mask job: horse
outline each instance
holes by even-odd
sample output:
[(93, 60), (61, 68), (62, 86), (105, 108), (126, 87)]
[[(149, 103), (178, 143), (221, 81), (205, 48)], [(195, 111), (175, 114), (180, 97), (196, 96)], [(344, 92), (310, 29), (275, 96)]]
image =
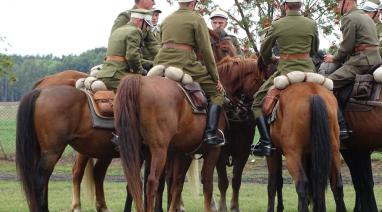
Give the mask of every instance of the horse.
[[(379, 106), (375, 106), (369, 111), (345, 111), (345, 115), (349, 129), (351, 129), (352, 133), (349, 139), (342, 142), (343, 148), (341, 148), (341, 153), (350, 171), (356, 196), (354, 211), (360, 212), (361, 211), (366, 211), (377, 212), (378, 210), (374, 192), (374, 183), (371, 162), (371, 154), (375, 151), (382, 149), (382, 109), (381, 104)], [(382, 99), (382, 94), (380, 94), (379, 101)]]
[[(277, 151), (272, 155), (267, 157), (267, 161), (269, 174), (268, 181), (268, 211), (274, 211), (274, 199), (276, 190), (281, 192), (282, 184), (281, 169), (282, 171), (281, 154), (285, 156), (287, 169), (291, 175), (295, 185), (298, 196), (298, 211), (308, 211), (308, 199), (313, 198), (313, 211), (325, 211), (325, 190), (326, 189), (328, 177), (336, 204), (336, 211), (347, 211), (343, 199), (343, 187), (340, 169), (339, 134), (339, 127), (337, 123), (337, 101), (333, 94), (327, 89), (320, 85), (309, 82), (293, 84), (281, 91), (279, 98), (279, 106), (276, 113), (276, 119), (270, 127), (271, 137)], [(278, 207), (277, 211), (282, 211), (284, 207)]]
[(220, 192), (219, 211), (227, 211), (226, 200), (226, 193), (229, 184), (227, 176), (226, 166), (233, 166), (232, 188), (231, 211), (239, 211), (239, 189), (240, 189), (242, 173), (249, 156), (250, 145), (252, 144), (255, 131), (255, 123), (251, 108), (254, 93), (258, 90), (262, 83), (266, 73), (260, 71), (257, 66), (257, 59), (230, 58), (226, 58), (218, 63), (218, 71), (221, 82), (225, 89), (226, 95), (230, 101), (224, 105), (224, 109), (227, 115), (228, 123), (225, 133), (227, 140), (227, 144), (222, 147), (219, 159), (216, 166), (218, 177), (218, 185)]
[[(81, 155), (77, 156), (76, 161), (73, 167), (73, 184), (74, 184), (72, 209), (74, 210), (80, 206), (79, 192), (80, 184), (84, 171), (86, 162), (91, 156), (99, 159), (95, 170), (97, 206), (97, 211), (107, 210), (103, 190), (103, 180), (112, 158), (119, 156), (110, 141), (112, 137), (112, 130), (93, 128), (89, 125), (90, 121), (89, 112), (85, 95), (78, 90), (74, 89), (70, 89), (64, 86), (49, 87), (56, 85), (64, 85), (73, 86), (76, 79), (81, 78), (86, 74), (76, 71), (68, 71), (57, 74), (55, 77), (46, 77), (34, 85), (44, 89), (36, 89), (27, 94), (20, 103), (18, 119), (16, 146), (16, 163), (18, 168), (18, 172), (28, 201), (28, 206), (31, 211), (44, 211), (48, 210), (48, 195), (47, 187), (49, 178), (54, 167), (57, 161), (60, 157), (62, 148), (69, 144), (75, 148)], [(46, 123), (40, 125), (38, 129), (34, 129), (34, 117), (30, 115), (25, 114), (27, 111), (35, 113), (35, 104), (41, 93), (51, 101), (45, 101), (39, 104), (51, 105), (56, 101), (57, 103), (64, 99), (78, 106), (72, 109), (72, 113), (66, 114), (84, 114), (81, 116), (71, 117), (60, 117), (65, 114), (55, 115), (62, 106), (55, 104), (58, 108), (44, 112), (52, 115), (52, 120), (62, 118), (59, 123), (54, 123), (50, 125)], [(219, 60), (231, 51), (229, 40), (215, 40), (211, 38), (219, 48), (213, 48), (217, 59)], [(68, 92), (66, 98), (53, 99), (54, 91), (58, 94)], [(59, 139), (55, 133), (59, 134), (66, 130), (71, 132)], [(69, 128), (76, 126), (78, 128), (66, 129), (58, 129), (57, 124), (65, 126)], [(49, 136), (41, 137), (40, 131), (50, 131)], [(28, 138), (22, 133), (28, 133), (28, 135), (33, 135), (32, 142), (27, 142)], [(87, 123), (82, 127), (77, 126), (79, 123)], [(70, 124), (73, 120), (77, 124)], [(93, 148), (86, 148), (87, 144)], [(44, 158), (48, 156), (49, 162)], [(33, 171), (30, 175), (27, 171)], [(30, 145), (35, 147), (29, 149)], [(49, 119), (41, 121), (47, 122)], [(39, 113), (43, 113), (36, 109)], [(86, 142), (87, 138), (90, 142)], [(67, 105), (67, 102), (62, 105)]]

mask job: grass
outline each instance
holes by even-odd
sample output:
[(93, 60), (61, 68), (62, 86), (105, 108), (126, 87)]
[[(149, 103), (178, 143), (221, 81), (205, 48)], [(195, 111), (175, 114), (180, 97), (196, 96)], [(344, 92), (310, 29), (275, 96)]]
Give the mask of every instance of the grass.
[[(266, 211), (267, 205), (266, 185), (262, 184), (244, 183), (240, 191), (240, 205), (241, 211)], [(0, 181), (0, 203), (1, 207), (0, 211), (9, 212), (27, 211), (27, 205), (18, 182), (14, 181)], [(71, 186), (70, 182), (60, 181), (52, 181), (49, 186), (49, 201), (50, 211), (54, 212), (65, 211), (69, 211), (71, 203)], [(126, 195), (125, 188), (126, 184), (122, 182), (106, 182), (105, 187), (106, 201), (110, 209), (114, 211), (123, 211), (125, 197)], [(183, 198), (187, 211), (203, 211), (203, 196), (199, 194), (196, 198), (192, 195), (188, 184), (186, 184), (183, 193)], [(297, 197), (294, 186), (290, 184), (284, 186), (283, 192), (284, 196), (284, 203), (285, 211), (297, 211)], [(344, 190), (345, 194), (345, 199), (348, 211), (354, 207), (354, 192), (351, 185), (346, 185)], [(82, 193), (82, 207), (83, 211), (95, 211), (95, 210), (90, 201)], [(328, 211), (335, 211), (335, 205), (329, 188), (327, 191), (327, 207)], [(375, 191), (377, 200), (381, 200), (382, 198), (382, 186), (376, 186)], [(219, 197), (216, 183), (215, 186), (215, 197), (217, 201)], [(378, 201), (378, 208), (382, 208), (382, 201)], [(228, 203), (229, 205), (230, 196), (228, 196)], [(164, 205), (166, 202), (164, 199)]]
[[(243, 173), (243, 183), (240, 192), (240, 206), (242, 212), (251, 211), (266, 211), (267, 205), (267, 186), (263, 183), (267, 176), (266, 165), (264, 159), (257, 159), (256, 162), (248, 162)], [(71, 164), (67, 160), (59, 162), (54, 171), (53, 175), (64, 175), (66, 180), (51, 180), (49, 186), (49, 201), (50, 211), (56, 212), (69, 211), (71, 203)], [(110, 167), (107, 175), (107, 179), (111, 177), (118, 176), (116, 180), (105, 180), (105, 193), (108, 206), (114, 211), (123, 211), (125, 197), (126, 193), (125, 189), (126, 185), (123, 176), (121, 166), (119, 160), (115, 160)], [(0, 180), (0, 211), (8, 212), (28, 211), (25, 199), (19, 183), (15, 180)], [(290, 183), (290, 177), (288, 173), (284, 168), (285, 185), (283, 190), (285, 211), (297, 211), (297, 196), (295, 190), (294, 185)], [(192, 212), (203, 211), (203, 196), (199, 194), (196, 198), (191, 194), (190, 185), (186, 183), (183, 194), (185, 205), (187, 210)], [(345, 201), (348, 210), (352, 209), (354, 205), (354, 191), (346, 173), (347, 169), (343, 169), (345, 177), (345, 186), (344, 190), (345, 196)], [(16, 172), (14, 162), (0, 161), (0, 174), (14, 176)], [(95, 211), (93, 204), (86, 198), (86, 194), (82, 192), (82, 203), (83, 211)], [(382, 184), (375, 184), (375, 191), (378, 207), (382, 208), (382, 191)], [(327, 205), (328, 211), (335, 211), (335, 207), (331, 191), (328, 187), (327, 194)], [(216, 172), (215, 175), (214, 195), (217, 200), (219, 199), (219, 192), (216, 183)], [(231, 189), (229, 189), (227, 197), (227, 205), (230, 201)], [(374, 173), (375, 177), (381, 175), (381, 173)], [(232, 176), (232, 169), (229, 169), (229, 175)], [(377, 162), (377, 166), (382, 165)]]

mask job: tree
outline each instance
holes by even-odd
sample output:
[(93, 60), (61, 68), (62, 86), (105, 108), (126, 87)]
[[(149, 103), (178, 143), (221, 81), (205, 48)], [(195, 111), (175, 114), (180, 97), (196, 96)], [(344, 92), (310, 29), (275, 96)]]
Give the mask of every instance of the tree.
[[(5, 78), (9, 79), (8, 80), (13, 82), (17, 80), (16, 79), (14, 75), (12, 74), (11, 69), (13, 65), (13, 63), (11, 57), (5, 54), (1, 53), (0, 54), (0, 79)], [(1, 36), (0, 37), (0, 41), (1, 43), (5, 43), (6, 42), (5, 37)], [(4, 48), (4, 51), (7, 51), (7, 48)], [(5, 44), (8, 45), (9, 47), (9, 44)]]

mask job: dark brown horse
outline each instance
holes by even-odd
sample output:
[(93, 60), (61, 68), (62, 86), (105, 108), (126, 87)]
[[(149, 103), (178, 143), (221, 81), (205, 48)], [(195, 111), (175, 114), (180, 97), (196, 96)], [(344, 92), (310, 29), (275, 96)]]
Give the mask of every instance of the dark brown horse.
[(253, 141), (253, 137), (255, 132), (255, 124), (251, 109), (254, 94), (259, 88), (263, 82), (264, 74), (260, 72), (257, 66), (257, 60), (253, 59), (233, 58), (226, 58), (218, 63), (219, 77), (225, 89), (227, 97), (230, 101), (223, 106), (228, 118), (229, 122), (225, 132), (227, 143), (222, 149), (217, 165), (218, 181), (218, 185), (220, 192), (219, 211), (227, 211), (226, 200), (226, 192), (229, 185), (226, 168), (228, 166), (233, 166), (232, 187), (231, 211), (239, 211), (239, 191), (241, 184), (242, 173), (249, 156), (249, 148)]
[(325, 211), (325, 188), (329, 177), (331, 187), (337, 207), (336, 211), (346, 211), (343, 199), (343, 188), (340, 169), (339, 140), (339, 128), (337, 122), (337, 101), (331, 92), (322, 86), (312, 83), (298, 83), (290, 86), (281, 92), (279, 100), (279, 107), (277, 110), (277, 119), (271, 126), (271, 134), (272, 140), (278, 151), (271, 156), (267, 158), (269, 173), (268, 193), (269, 197), (269, 202), (268, 211), (274, 211), (274, 196), (278, 183), (279, 177), (274, 177), (281, 175), (281, 153), (285, 156), (287, 169), (293, 178), (298, 196), (298, 211), (308, 211), (308, 199), (313, 199), (313, 211)]
[[(382, 105), (373, 107), (370, 111), (357, 112), (355, 111), (346, 111), (346, 117), (349, 127), (353, 132), (349, 140), (343, 142), (342, 144), (344, 147), (341, 151), (343, 157), (349, 168), (355, 190), (356, 196), (354, 211), (360, 212), (365, 211), (378, 212), (377, 205), (374, 193), (374, 183), (371, 162), (371, 153), (382, 149)], [(382, 95), (379, 96), (379, 102), (382, 98)]]

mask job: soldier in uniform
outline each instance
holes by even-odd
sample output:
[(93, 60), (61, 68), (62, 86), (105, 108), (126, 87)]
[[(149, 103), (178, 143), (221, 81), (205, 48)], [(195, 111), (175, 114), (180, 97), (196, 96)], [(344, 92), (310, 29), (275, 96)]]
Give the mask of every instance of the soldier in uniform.
[(257, 156), (269, 156), (274, 148), (268, 131), (268, 127), (266, 119), (263, 115), (262, 110), (262, 106), (263, 100), (269, 88), (273, 85), (273, 81), (275, 77), (294, 71), (313, 72), (314, 70), (314, 65), (311, 56), (317, 53), (319, 45), (319, 39), (316, 21), (302, 16), (300, 12), (300, 9), (302, 5), (302, 0), (286, 0), (282, 3), (286, 11), (286, 16), (272, 23), (266, 34), (265, 39), (261, 46), (260, 55), (266, 65), (271, 64), (272, 62), (272, 49), (277, 42), (280, 53), (280, 60), (276, 72), (262, 85), (254, 96), (254, 101), (252, 107), (256, 120), (256, 124), (260, 134), (260, 140), (255, 146), (251, 147), (252, 153)]
[[(339, 0), (338, 10), (339, 8), (341, 14), (345, 14), (341, 19), (341, 28), (343, 39), (337, 52), (334, 56), (329, 54), (325, 56), (325, 62), (329, 63), (333, 62), (343, 64), (343, 66), (329, 75), (329, 78), (333, 80), (334, 86), (334, 90), (336, 91), (354, 82), (356, 74), (366, 74), (371, 67), (382, 62), (379, 51), (379, 44), (376, 27), (372, 19), (361, 10), (358, 9), (356, 0)], [(343, 111), (345, 106), (341, 104), (339, 108), (340, 135), (341, 141), (349, 137), (349, 133), (347, 129), (346, 123), (343, 117)]]
[(158, 43), (161, 43), (159, 34), (160, 26), (158, 23), (159, 19), (159, 15), (163, 12), (162, 11), (158, 9), (154, 9), (153, 7), (153, 11), (152, 22), (153, 26), (151, 30), (152, 31), (154, 36), (157, 40)]
[(236, 53), (241, 56), (243, 56), (243, 53), (241, 49), (240, 44), (236, 36), (228, 34), (228, 33), (224, 31), (228, 23), (227, 24), (228, 19), (228, 15), (223, 11), (219, 9), (217, 9), (211, 13), (210, 17), (213, 30), (217, 30), (218, 29), (223, 31), (226, 35), (226, 37), (230, 37), (232, 41), (232, 42), (236, 49)]
[[(160, 45), (151, 30), (147, 30), (147, 31), (143, 33), (143, 41), (141, 49), (142, 47), (143, 58), (149, 60), (153, 60), (158, 52)], [(121, 12), (116, 18), (112, 27), (111, 33), (117, 29), (118, 28), (125, 25), (130, 21), (130, 17), (131, 13), (130, 10), (128, 10)], [(135, 4), (132, 9), (136, 9), (140, 8), (142, 9), (151, 10), (156, 1), (153, 0), (135, 0)], [(150, 69), (152, 67), (148, 66), (144, 68), (146, 69)], [(146, 65), (145, 63), (144, 66)]]
[(140, 50), (141, 42), (142, 44), (143, 33), (147, 31), (147, 27), (151, 24), (151, 11), (143, 9), (132, 9), (130, 12), (131, 17), (129, 22), (126, 24), (113, 31), (109, 38), (106, 58), (102, 68), (97, 74), (97, 78), (104, 82), (108, 89), (116, 90), (120, 81), (126, 74), (130, 73), (141, 74), (145, 75), (147, 72), (142, 65), (144, 62), (148, 63), (152, 63), (152, 61), (147, 61), (143, 59)]
[[(192, 76), (193, 80), (199, 83), (206, 94), (209, 102), (206, 127), (203, 140), (210, 146), (221, 146), (225, 142), (216, 135), (220, 115), (223, 102), (223, 88), (219, 80), (217, 69), (212, 50), (207, 26), (203, 18), (194, 10), (197, 0), (178, 0), (179, 5), (179, 9), (166, 18), (162, 23), (160, 27), (160, 31), (162, 47), (154, 60), (154, 64), (161, 64), (167, 66), (172, 66), (180, 68), (186, 73)], [(194, 49), (198, 49), (203, 54), (205, 61), (204, 66), (198, 61)]]
[(379, 40), (379, 47), (380, 55), (382, 52), (381, 44), (382, 28), (382, 24), (380, 20), (379, 19), (380, 11), (379, 13), (378, 7), (379, 1), (366, 1), (362, 7), (361, 9), (368, 15), (372, 18), (376, 25), (378, 38)]

